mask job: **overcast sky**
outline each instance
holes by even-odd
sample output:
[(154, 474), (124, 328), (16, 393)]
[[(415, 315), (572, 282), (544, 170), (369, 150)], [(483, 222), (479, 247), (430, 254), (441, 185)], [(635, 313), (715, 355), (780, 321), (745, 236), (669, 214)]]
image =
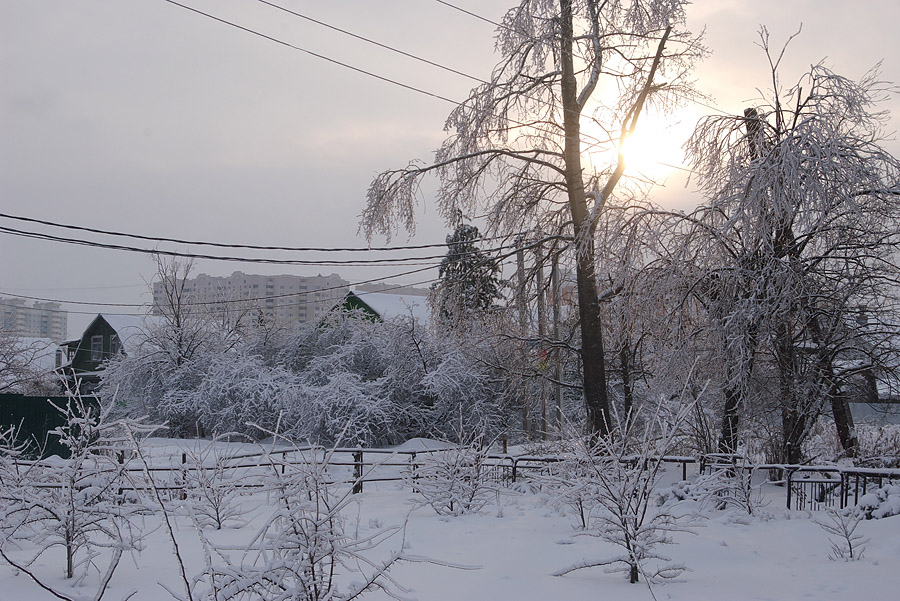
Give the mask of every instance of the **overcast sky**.
[[(0, 213), (151, 236), (251, 244), (303, 246), (365, 246), (356, 232), (369, 181), (377, 172), (417, 158), (427, 160), (443, 139), (442, 126), (451, 103), (376, 79), (226, 25), (161, 0), (1, 0), (0, 17)], [(688, 10), (691, 30), (706, 29), (706, 43), (714, 53), (697, 70), (699, 85), (718, 109), (737, 115), (768, 81), (765, 58), (756, 45), (758, 27), (765, 23), (776, 46), (802, 26), (784, 61), (783, 80), (792, 82), (817, 61), (855, 80), (881, 60), (883, 79), (900, 82), (899, 4), (894, 0), (867, 0), (853, 4), (840, 0), (699, 0)], [(291, 10), (480, 78), (487, 78), (497, 58), (493, 53), (493, 25), (432, 0), (274, 0)], [(146, 303), (146, 285), (156, 269), (147, 256), (16, 237), (0, 232), (0, 292), (67, 300)], [(454, 100), (464, 98), (474, 81), (399, 56), (252, 0), (182, 0), (185, 4), (358, 68)], [(194, 270), (220, 276), (233, 272), (313, 274), (337, 272), (353, 282), (393, 273), (373, 268), (266, 266), (199, 261)], [(656, 174), (666, 185), (653, 195), (657, 202), (683, 208), (697, 203), (678, 172), (663, 168)], [(447, 231), (427, 202), (420, 209), (420, 228), (411, 243), (441, 243)], [(452, 3), (497, 22), (512, 0), (456, 0)], [(683, 132), (709, 109), (695, 105), (679, 114)], [(0, 218), (0, 226), (69, 235), (65, 232)], [(90, 315), (69, 314), (70, 335), (78, 334)], [(96, 314), (98, 307), (67, 305), (68, 310)], [(408, 284), (435, 276), (427, 273), (400, 278)], [(885, 145), (896, 155), (900, 146), (893, 140)], [(900, 112), (896, 97), (885, 107)], [(895, 116), (887, 129), (897, 129)]]

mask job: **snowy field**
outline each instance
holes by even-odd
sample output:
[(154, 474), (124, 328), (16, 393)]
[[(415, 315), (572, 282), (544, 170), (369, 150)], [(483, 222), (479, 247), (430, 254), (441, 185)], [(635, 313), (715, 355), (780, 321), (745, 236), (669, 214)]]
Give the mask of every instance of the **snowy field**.
[[(440, 516), (412, 492), (409, 482), (366, 483), (362, 493), (347, 496), (345, 532), (359, 539), (406, 524), (405, 533), (398, 531), (364, 555), (379, 562), (400, 551), (417, 561), (399, 562), (389, 573), (400, 587), (392, 590), (400, 597), (424, 601), (503, 600), (529, 601), (598, 599), (767, 600), (813, 599), (818, 600), (897, 599), (900, 583), (900, 516), (861, 522), (855, 532), (869, 539), (859, 561), (831, 561), (829, 535), (814, 521), (825, 514), (785, 510), (784, 489), (770, 484), (761, 488), (761, 507), (754, 517), (736, 509), (716, 510), (688, 500), (668, 506), (674, 515), (702, 514), (695, 532), (674, 532), (674, 544), (660, 548), (663, 554), (690, 568), (675, 582), (629, 584), (623, 573), (606, 573), (603, 568), (582, 569), (560, 577), (551, 574), (582, 561), (616, 556), (621, 552), (599, 538), (582, 534), (571, 506), (559, 503), (554, 491), (501, 487), (491, 490), (486, 505), (476, 515)], [(131, 600), (151, 601), (186, 597), (171, 542), (158, 512), (139, 518), (146, 534), (143, 550), (125, 555), (103, 598), (117, 601), (136, 591)], [(272, 494), (250, 489), (235, 499), (238, 510), (222, 529), (201, 528), (210, 544), (238, 557), (272, 512)], [(41, 556), (30, 569), (47, 583), (75, 600), (93, 598), (98, 575), (90, 574), (82, 586), (75, 588), (63, 578), (64, 558), (61, 549), (54, 549)], [(195, 523), (181, 511), (177, 499), (170, 503), (175, 535), (189, 577), (204, 571), (206, 557)], [(27, 575), (0, 564), (0, 601), (42, 601), (56, 598), (33, 583)], [(185, 441), (156, 441), (151, 451), (155, 466), (168, 457), (177, 464)], [(680, 467), (669, 467), (661, 486), (680, 480)], [(360, 598), (384, 600), (392, 597), (377, 589)], [(22, 558), (35, 548), (25, 541), (17, 555)], [(343, 484), (336, 486), (339, 498), (350, 486)], [(339, 582), (343, 588), (351, 586), (352, 576)]]

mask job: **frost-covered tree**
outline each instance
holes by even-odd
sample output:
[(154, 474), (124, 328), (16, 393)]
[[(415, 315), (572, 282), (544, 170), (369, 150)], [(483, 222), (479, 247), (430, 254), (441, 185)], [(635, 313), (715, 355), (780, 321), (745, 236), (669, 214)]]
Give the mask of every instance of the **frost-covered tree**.
[(792, 463), (801, 461), (801, 445), (824, 399), (830, 404), (843, 446), (851, 453), (856, 443), (843, 394), (853, 377), (895, 366), (896, 280), (897, 224), (900, 214), (900, 162), (882, 147), (884, 115), (876, 106), (893, 89), (874, 70), (855, 82), (819, 64), (788, 88), (781, 85), (779, 66), (782, 55), (770, 51), (766, 29), (760, 37), (771, 68), (773, 90), (741, 117), (715, 116), (702, 119), (687, 147), (698, 182), (710, 201), (689, 218), (693, 228), (691, 259), (704, 267), (692, 288), (702, 295), (724, 342), (721, 355), (728, 373), (723, 383), (725, 407), (722, 429), (722, 450), (736, 451), (738, 416), (747, 399), (752, 373), (768, 372), (781, 419), (777, 459)]
[[(243, 552), (234, 560), (207, 541), (207, 553), (218, 561), (211, 561), (204, 576), (212, 582), (207, 598), (234, 601), (269, 599), (305, 601), (348, 601), (362, 598), (370, 591), (379, 590), (396, 599), (403, 589), (389, 572), (403, 559), (401, 535), (404, 527), (377, 528), (368, 532), (350, 523), (353, 500), (351, 488), (338, 489), (328, 470), (334, 451), (315, 447), (302, 452), (298, 450), (290, 462), (267, 455), (270, 469), (265, 481), (269, 502), (276, 508), (252, 536)], [(395, 537), (399, 548), (381, 560), (372, 558), (371, 551)]]
[(203, 383), (210, 381), (209, 372), (218, 368), (225, 369), (236, 360), (238, 370), (243, 364), (234, 350), (244, 342), (243, 324), (247, 315), (246, 306), (220, 311), (220, 306), (196, 302), (190, 293), (188, 284), (193, 262), (166, 261), (157, 259), (157, 280), (154, 287), (154, 315), (146, 320), (141, 334), (132, 336), (130, 352), (112, 358), (102, 374), (104, 394), (115, 396), (119, 403), (126, 406), (125, 411), (135, 415), (149, 415), (157, 422), (166, 423), (171, 432), (180, 435), (204, 435), (209, 428), (216, 429), (221, 425), (215, 419), (208, 425), (200, 415), (201, 407), (196, 396), (191, 394)]
[(122, 488), (128, 487), (127, 468), (132, 448), (124, 434), (126, 425), (134, 431), (145, 432), (152, 430), (138, 423), (111, 419), (110, 406), (100, 407), (75, 395), (63, 410), (65, 423), (50, 434), (59, 437), (69, 456), (21, 462), (12, 436), (0, 437), (0, 515), (0, 555), (12, 567), (23, 572), (42, 588), (60, 599), (81, 598), (38, 576), (32, 569), (35, 564), (50, 557), (60, 557), (64, 565), (63, 574), (81, 587), (94, 573), (100, 576), (91, 598), (98, 600), (103, 597), (124, 553), (140, 549), (143, 536), (135, 516), (145, 508), (139, 503), (126, 501)]
[[(437, 202), (440, 213), (451, 222), (458, 213), (487, 215), (488, 231), (512, 234), (529, 228), (551, 233), (564, 233), (577, 241), (576, 267), (585, 407), (591, 432), (607, 433), (610, 419), (594, 237), (602, 206), (612, 204), (625, 172), (625, 160), (621, 148), (649, 106), (664, 107), (690, 91), (685, 78), (690, 65), (703, 51), (696, 37), (684, 30), (686, 2), (679, 0), (524, 0), (506, 14), (497, 31), (497, 48), (501, 58), (488, 83), (479, 86), (450, 115), (445, 126), (451, 133), (430, 165), (411, 164), (404, 169), (383, 172), (370, 186), (361, 226), (368, 237), (378, 234), (391, 235), (399, 225), (414, 230), (414, 210), (421, 179), (434, 172), (440, 180)], [(601, 165), (594, 170), (585, 158), (590, 151)]]
[(623, 554), (596, 560), (583, 560), (553, 574), (559, 577), (577, 570), (594, 567), (604, 567), (611, 572), (627, 572), (630, 583), (637, 583), (641, 575), (650, 582), (674, 578), (687, 569), (684, 565), (667, 563), (671, 560), (661, 554), (657, 547), (673, 543), (672, 532), (692, 532), (693, 520), (688, 516), (678, 517), (667, 507), (654, 508), (656, 496), (655, 488), (664, 471), (663, 458), (672, 448), (679, 435), (679, 430), (691, 408), (689, 402), (673, 415), (664, 415), (665, 404), (658, 405), (655, 413), (633, 412), (618, 437), (601, 439), (594, 447), (582, 440), (574, 440), (573, 453), (567, 455), (556, 475), (544, 479), (559, 488), (562, 501), (580, 509), (581, 534), (598, 537), (618, 548)]
[(0, 327), (0, 393), (11, 393), (41, 395), (45, 394), (52, 395), (60, 393), (60, 382), (53, 372), (42, 366), (41, 356), (48, 352), (48, 343), (40, 340), (19, 337)]
[(498, 426), (503, 389), (492, 372), (455, 339), (435, 335), (407, 316), (384, 322), (373, 322), (359, 315), (337, 312), (291, 336), (270, 337), (265, 347), (255, 338), (217, 345), (209, 341), (178, 367), (150, 342), (132, 355), (115, 359), (104, 372), (104, 387), (116, 391), (128, 411), (137, 416), (149, 412), (178, 434), (192, 436), (201, 433), (195, 424), (202, 424), (204, 434), (238, 433), (255, 436), (263, 429), (276, 429), (294, 440), (331, 444), (340, 438), (347, 444), (362, 445), (395, 444), (415, 436), (451, 436), (450, 420), (462, 410), (471, 426), (490, 431)]

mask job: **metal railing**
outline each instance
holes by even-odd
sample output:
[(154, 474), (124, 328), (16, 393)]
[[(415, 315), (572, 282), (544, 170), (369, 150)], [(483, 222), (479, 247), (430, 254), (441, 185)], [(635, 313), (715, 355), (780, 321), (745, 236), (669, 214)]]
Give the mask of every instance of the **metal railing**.
[[(191, 473), (216, 469), (238, 475), (230, 480), (231, 487), (252, 489), (265, 487), (264, 471), (276, 469), (283, 475), (290, 466), (306, 463), (309, 459), (301, 456), (305, 453), (328, 453), (328, 467), (347, 468), (345, 475), (337, 473), (331, 482), (352, 485), (354, 493), (362, 493), (366, 483), (414, 481), (418, 471), (425, 463), (421, 458), (455, 448), (408, 450), (373, 449), (357, 447), (326, 449), (310, 447), (291, 448), (261, 452), (210, 456), (206, 462), (189, 461), (189, 454), (182, 451), (180, 464), (150, 465), (129, 465), (130, 461), (120, 457), (121, 466), (107, 471), (129, 474), (130, 483), (122, 482), (118, 492), (147, 490), (154, 488), (183, 494), (188, 486)], [(641, 456), (625, 457), (620, 460), (635, 465), (642, 461), (646, 470), (648, 464), (658, 462), (680, 466), (682, 481), (687, 479), (689, 465), (698, 465), (699, 473), (720, 470), (749, 477), (762, 470), (770, 472), (767, 483), (784, 486), (787, 508), (815, 510), (832, 507), (844, 508), (859, 501), (870, 489), (882, 487), (885, 482), (900, 482), (900, 469), (885, 469), (850, 467), (773, 464), (749, 464), (739, 455), (710, 454), (699, 458), (687, 456)], [(479, 459), (490, 480), (507, 486), (539, 473), (552, 473), (554, 465), (573, 459), (568, 456), (549, 456), (490, 454)], [(23, 467), (44, 464), (42, 460), (20, 462)], [(43, 487), (58, 488), (64, 485), (48, 481)], [(154, 482), (144, 481), (141, 475), (148, 475)]]

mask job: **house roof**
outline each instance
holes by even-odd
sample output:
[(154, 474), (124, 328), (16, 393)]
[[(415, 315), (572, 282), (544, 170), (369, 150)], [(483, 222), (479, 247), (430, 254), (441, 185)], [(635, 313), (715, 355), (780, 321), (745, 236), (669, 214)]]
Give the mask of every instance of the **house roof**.
[(96, 318), (87, 326), (82, 334), (82, 339), (99, 319), (103, 319), (117, 334), (125, 352), (131, 352), (145, 340), (149, 328), (161, 321), (158, 316), (141, 316), (98, 314)]
[(124, 349), (127, 353), (132, 350), (146, 338), (147, 327), (151, 324), (147, 322), (148, 317), (100, 314), (100, 316), (115, 330)]
[(56, 352), (59, 347), (54, 341), (48, 338), (28, 337), (15, 337), (13, 347), (16, 352), (28, 356), (31, 365), (43, 372), (51, 372), (55, 369)]
[(431, 312), (427, 297), (412, 295), (393, 294), (376, 292), (361, 292), (350, 292), (383, 320), (387, 320), (397, 317), (408, 315), (423, 324), (429, 324)]

